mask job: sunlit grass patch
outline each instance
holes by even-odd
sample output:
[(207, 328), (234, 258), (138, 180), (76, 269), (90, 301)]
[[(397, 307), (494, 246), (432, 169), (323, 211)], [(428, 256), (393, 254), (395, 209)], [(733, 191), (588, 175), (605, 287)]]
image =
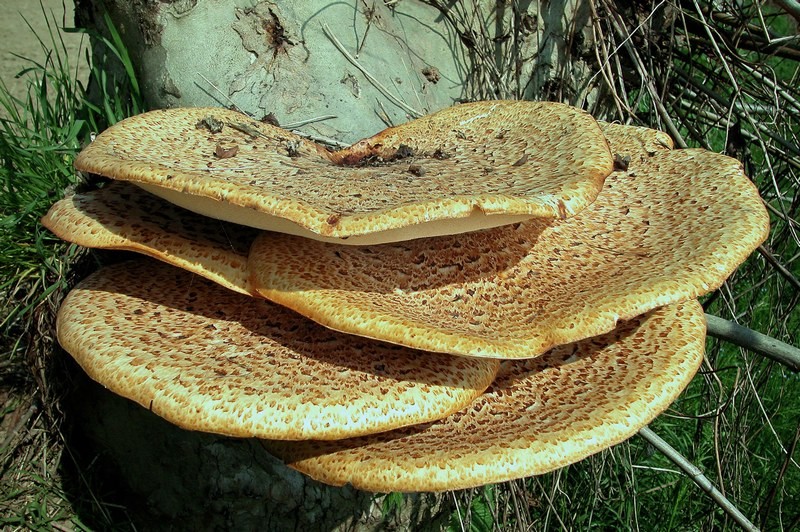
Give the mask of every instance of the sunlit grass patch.
[[(78, 79), (76, 62), (89, 61), (88, 51), (83, 57), (70, 57), (54, 17), (43, 11), (48, 27), (45, 35), (36, 35), (43, 59), (23, 58), (28, 66), (17, 75), (25, 80), (27, 92), (13, 95), (6, 84), (0, 79), (0, 302), (0, 459), (0, 529), (86, 529), (72, 503), (83, 498), (65, 495), (60, 469), (70, 452), (60, 436), (60, 399), (68, 385), (63, 375), (56, 374), (64, 365), (54, 361), (54, 318), (58, 304), (79, 275), (84, 275), (89, 256), (85, 250), (57, 239), (38, 223), (52, 203), (82, 184), (82, 177), (71, 167), (74, 158), (93, 132), (142, 108), (138, 92), (118, 83), (109, 92), (102, 64), (90, 70), (90, 75), (101, 88), (102, 102), (90, 103), (86, 86)], [(94, 508), (98, 523), (104, 521), (102, 507), (91, 496), (91, 488), (85, 485), (87, 497), (81, 504)], [(124, 53), (115, 52), (118, 58), (131, 63)]]

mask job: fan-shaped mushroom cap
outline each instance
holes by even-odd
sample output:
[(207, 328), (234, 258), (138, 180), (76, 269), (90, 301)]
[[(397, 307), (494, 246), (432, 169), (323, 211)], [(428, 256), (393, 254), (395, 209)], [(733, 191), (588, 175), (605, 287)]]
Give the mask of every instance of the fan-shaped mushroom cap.
[(670, 140), (661, 132), (608, 124), (605, 131), (615, 152), (631, 157), (627, 170), (614, 171), (606, 180), (605, 188), (592, 205), (571, 219), (551, 223), (538, 220), (466, 234), (375, 246), (348, 247), (316, 242), (303, 242), (289, 235), (263, 233), (254, 242), (248, 262), (254, 288), (265, 297), (289, 307), (331, 328), (426, 350), (464, 355), (513, 359), (537, 356), (551, 347), (611, 331), (619, 319), (628, 319), (656, 307), (698, 296), (716, 288), (768, 235), (768, 216), (754, 185), (747, 179), (738, 160), (701, 150), (669, 150)]
[(340, 438), (438, 419), (466, 405), (491, 384), (499, 365), (494, 361), (473, 360), (445, 355), (437, 356), (331, 331), (271, 302), (238, 294), (188, 272), (155, 261), (148, 260), (108, 266), (86, 279), (68, 295), (58, 314), (57, 327), (59, 341), (93, 379), (183, 428), (239, 436), (285, 439), (312, 438)]
[(468, 407), (440, 421), (364, 437), (331, 442), (307, 441), (290, 443), (265, 441), (267, 449), (296, 469), (320, 481), (336, 485), (348, 483), (359, 489), (379, 492), (402, 491), (436, 491), (465, 488), (548, 472), (575, 462), (626, 439), (664, 410), (689, 382), (703, 359), (705, 324), (702, 307), (695, 301), (666, 306), (622, 324), (612, 333), (557, 348), (536, 359), (504, 362), (495, 384)]
[(56, 203), (42, 220), (43, 225), (60, 238), (86, 247), (115, 249), (139, 252), (206, 277), (230, 289), (251, 295), (246, 267), (249, 249), (259, 230), (202, 216), (180, 208), (129, 183), (113, 182), (100, 189), (66, 198)]
[(335, 154), (296, 135), (229, 110), (212, 108), (186, 108), (155, 111), (130, 118), (106, 130), (80, 154), (75, 163), (77, 169), (135, 183), (181, 206), (209, 216), (261, 228), (351, 244), (397, 241), (432, 235), (457, 233), (506, 224), (533, 217), (562, 218), (580, 211), (596, 197), (612, 167), (612, 158), (598, 124), (585, 112), (557, 103), (493, 101), (460, 105), (387, 130)]

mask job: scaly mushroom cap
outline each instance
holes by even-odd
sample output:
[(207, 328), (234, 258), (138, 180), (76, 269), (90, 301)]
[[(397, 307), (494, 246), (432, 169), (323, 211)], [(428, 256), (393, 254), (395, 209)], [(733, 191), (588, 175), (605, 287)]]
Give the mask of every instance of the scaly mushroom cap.
[(76, 194), (55, 203), (41, 223), (60, 238), (86, 247), (114, 249), (139, 252), (201, 275), (237, 292), (251, 294), (246, 267), (249, 249), (259, 230), (202, 216), (180, 208), (129, 183), (112, 182), (102, 188), (82, 194)]
[(437, 491), (468, 488), (547, 472), (575, 462), (626, 439), (664, 410), (689, 382), (703, 359), (705, 332), (703, 309), (695, 300), (663, 307), (623, 323), (612, 333), (557, 348), (536, 359), (504, 362), (495, 384), (468, 407), (440, 421), (365, 437), (331, 442), (307, 441), (293, 443), (265, 441), (265, 447), (292, 467), (320, 481), (336, 485), (350, 484), (359, 489), (378, 492), (403, 491)]
[(768, 236), (769, 218), (754, 185), (744, 175), (739, 161), (703, 150), (670, 150), (671, 142), (665, 133), (609, 124), (604, 130), (615, 152), (630, 159), (626, 170), (612, 172), (596, 202), (573, 218), (551, 222), (536, 220), (472, 233), (375, 246), (351, 247), (301, 240), (294, 236), (263, 232), (254, 242), (248, 262), (254, 288), (263, 296), (291, 308), (330, 328), (425, 350), (472, 356), (513, 359), (537, 356), (551, 347), (611, 331), (619, 319), (629, 319), (658, 306), (697, 297), (714, 289)]
[(123, 121), (105, 131), (79, 155), (74, 164), (80, 170), (134, 182), (172, 202), (205, 215), (255, 227), (350, 244), (396, 241), (441, 234), (452, 234), (505, 224), (532, 217), (561, 218), (577, 213), (594, 200), (612, 167), (612, 157), (598, 124), (586, 112), (558, 103), (494, 101), (459, 105), (385, 131), (334, 154), (294, 134), (223, 108), (187, 108), (152, 111)]
[(207, 280), (153, 260), (118, 264), (98, 271), (69, 293), (58, 314), (57, 329), (59, 341), (93, 379), (183, 428), (237, 436), (282, 439), (318, 438), (325, 439), (361, 435), (441, 418), (469, 403), (491, 384), (499, 363), (442, 355), (438, 356), (330, 331), (276, 304), (229, 291)]

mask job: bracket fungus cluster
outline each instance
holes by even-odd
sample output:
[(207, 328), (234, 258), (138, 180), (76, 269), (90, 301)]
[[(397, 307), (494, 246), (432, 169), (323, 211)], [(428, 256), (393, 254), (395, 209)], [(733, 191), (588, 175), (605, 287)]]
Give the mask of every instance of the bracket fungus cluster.
[(706, 322), (697, 298), (717, 288), (768, 235), (768, 218), (757, 191), (734, 159), (701, 150), (674, 150), (667, 134), (643, 128), (599, 123), (585, 113), (562, 104), (494, 101), (463, 104), (386, 131), (335, 153), (281, 129), (224, 109), (176, 109), (150, 112), (124, 121), (103, 132), (76, 160), (77, 168), (114, 179), (103, 188), (63, 199), (42, 220), (58, 236), (83, 246), (135, 251), (153, 258), (106, 266), (79, 284), (64, 301), (57, 320), (59, 341), (93, 379), (183, 428), (261, 439), (269, 451), (319, 481), (381, 492), (455, 489), (542, 473), (574, 462), (628, 438), (667, 407), (687, 385), (703, 358)]

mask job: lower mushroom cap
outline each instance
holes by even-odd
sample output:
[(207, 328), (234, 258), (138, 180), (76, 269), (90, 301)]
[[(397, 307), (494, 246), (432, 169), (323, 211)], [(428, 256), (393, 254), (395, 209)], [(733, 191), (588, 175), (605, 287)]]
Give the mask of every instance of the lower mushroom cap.
[(227, 290), (205, 279), (150, 259), (105, 267), (81, 283), (66, 298), (57, 317), (58, 340), (93, 379), (183, 428), (237, 436), (285, 439), (316, 438), (341, 438), (439, 419), (469, 403), (491, 384), (499, 363), (426, 353), (330, 331), (278, 305)]
[(671, 404), (692, 378), (703, 358), (705, 335), (704, 309), (695, 300), (663, 307), (623, 323), (610, 334), (559, 347), (533, 360), (504, 362), (497, 379), (490, 389), (466, 408), (437, 422), (365, 437), (331, 442), (308, 441), (291, 443), (264, 441), (266, 448), (294, 468), (322, 482), (337, 485), (350, 484), (359, 489), (378, 492), (403, 491), (437, 491), (466, 488), (547, 472), (577, 461), (628, 438)]
[(715, 289), (768, 236), (769, 218), (757, 191), (735, 159), (702, 150), (670, 150), (671, 142), (666, 134), (642, 128), (606, 125), (605, 132), (614, 151), (631, 159), (626, 168), (612, 172), (595, 202), (573, 218), (551, 222), (533, 221), (466, 234), (366, 247), (338, 246), (267, 232), (255, 240), (248, 261), (252, 284), (261, 295), (289, 307), (330, 328), (422, 349), (477, 357), (522, 358), (537, 356), (551, 347), (607, 332), (621, 319), (628, 319), (659, 306), (696, 297)]

